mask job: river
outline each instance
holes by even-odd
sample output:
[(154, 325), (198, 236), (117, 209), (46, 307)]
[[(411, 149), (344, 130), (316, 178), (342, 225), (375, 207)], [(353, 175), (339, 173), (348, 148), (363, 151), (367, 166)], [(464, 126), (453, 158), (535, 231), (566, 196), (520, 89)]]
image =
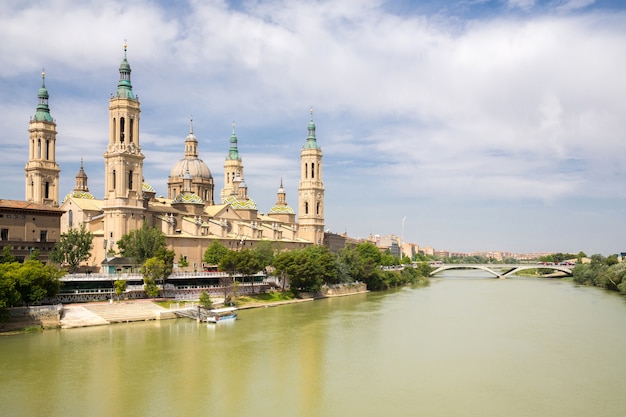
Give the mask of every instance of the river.
[(626, 407), (626, 303), (622, 297), (595, 288), (579, 287), (567, 281), (527, 279), (481, 279), (469, 276), (433, 279), (430, 286), (336, 298), (269, 308), (240, 311), (240, 319), (230, 324), (209, 325), (185, 319), (125, 324), (0, 337), (0, 415), (5, 416), (336, 416), (477, 416), (623, 417)]

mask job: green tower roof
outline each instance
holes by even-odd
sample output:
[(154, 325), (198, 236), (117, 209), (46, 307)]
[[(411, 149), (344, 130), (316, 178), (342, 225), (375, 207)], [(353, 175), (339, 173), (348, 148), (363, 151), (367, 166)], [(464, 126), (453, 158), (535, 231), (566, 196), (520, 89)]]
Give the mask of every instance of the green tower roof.
[(315, 128), (315, 124), (313, 120), (313, 110), (311, 107), (310, 112), (310, 120), (308, 126), (308, 133), (307, 140), (304, 146), (304, 148), (309, 149), (319, 149), (319, 147), (316, 141)]
[(235, 132), (235, 124), (233, 121), (232, 128), (232, 134), (230, 140), (230, 147), (229, 152), (227, 158), (227, 160), (240, 160), (239, 153), (238, 155), (237, 138)]
[(119, 98), (127, 98), (131, 99), (136, 100), (136, 97), (132, 90), (131, 79), (130, 77), (131, 73), (131, 69), (126, 57), (127, 45), (125, 41), (124, 46), (124, 57), (122, 62), (119, 68), (120, 77), (117, 90), (116, 96)]
[(45, 86), (45, 73), (46, 72), (42, 71), (42, 85), (38, 92), (38, 104), (36, 109), (36, 113), (34, 117), (35, 120), (40, 121), (53, 122), (52, 116), (51, 116), (48, 104), (49, 95), (47, 90)]

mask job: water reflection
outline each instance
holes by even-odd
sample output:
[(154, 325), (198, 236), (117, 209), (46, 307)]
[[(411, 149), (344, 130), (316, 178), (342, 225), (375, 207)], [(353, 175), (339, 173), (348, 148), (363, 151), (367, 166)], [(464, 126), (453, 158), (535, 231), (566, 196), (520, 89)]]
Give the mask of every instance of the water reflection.
[(626, 343), (626, 305), (621, 297), (591, 288), (577, 287), (563, 280), (501, 279), (465, 276), (433, 279), (429, 287), (358, 295), (272, 308), (239, 311), (239, 321), (215, 325), (188, 320), (136, 323), (48, 332), (0, 338), (0, 415), (84, 416), (138, 415), (337, 416), (355, 415), (440, 416), (619, 416), (626, 405), (619, 393), (626, 389), (626, 366), (619, 358)]

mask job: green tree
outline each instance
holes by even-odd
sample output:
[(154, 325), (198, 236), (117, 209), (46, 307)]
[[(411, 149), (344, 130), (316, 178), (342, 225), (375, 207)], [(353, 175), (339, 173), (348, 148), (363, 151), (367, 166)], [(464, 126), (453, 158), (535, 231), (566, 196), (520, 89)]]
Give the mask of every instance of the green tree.
[(16, 262), (16, 258), (12, 255), (10, 246), (4, 246), (2, 252), (2, 254), (0, 258), (0, 263), (9, 263)]
[(182, 254), (179, 256), (178, 263), (178, 267), (182, 269), (183, 269), (189, 266), (189, 263), (186, 258)]
[(43, 265), (41, 262), (33, 260), (26, 260), (22, 265), (15, 263), (7, 265), (14, 265), (13, 270), (9, 272), (9, 277), (15, 281), (15, 289), (20, 293), (20, 301), (28, 305), (39, 302), (45, 298), (49, 298), (54, 296), (59, 292), (60, 286), (59, 278), (65, 273), (55, 266), (49, 265)]
[(86, 261), (91, 257), (91, 251), (93, 247), (93, 234), (86, 229), (82, 222), (79, 228), (71, 228), (65, 233), (61, 234), (60, 239), (55, 245), (50, 254), (50, 258), (52, 262), (59, 264), (68, 263), (70, 273), (74, 272), (79, 267), (81, 262)]
[(200, 295), (199, 299), (199, 303), (203, 308), (207, 309), (211, 309), (213, 304), (211, 299), (209, 295), (206, 291), (203, 290)]
[(253, 251), (255, 255), (262, 264), (262, 269), (266, 270), (267, 267), (272, 265), (275, 255), (276, 251), (273, 242), (267, 241), (260, 241), (254, 246)]
[(284, 291), (289, 280), (289, 272), (293, 263), (296, 252), (297, 251), (294, 250), (278, 253), (274, 259), (272, 266), (274, 266), (276, 275), (281, 276), (282, 290)]
[(164, 247), (157, 250), (155, 256), (163, 261), (163, 266), (162, 277), (158, 278), (161, 282), (163, 287), (163, 296), (166, 297), (166, 287), (167, 281), (170, 276), (173, 272), (175, 253), (173, 250), (169, 250)]
[(226, 247), (221, 244), (218, 240), (214, 240), (204, 253), (203, 258), (203, 263), (210, 265), (219, 265), (221, 260), (229, 251)]
[(333, 257), (328, 248), (323, 246), (310, 246), (296, 253), (294, 260), (288, 271), (291, 282), (291, 287), (294, 292), (303, 291), (318, 292), (323, 283), (331, 283), (336, 281), (338, 274)]
[(386, 249), (380, 258), (380, 264), (384, 266), (391, 266), (397, 264), (397, 258), (390, 253), (392, 252), (388, 249)]
[(121, 254), (126, 257), (131, 258), (135, 264), (139, 265), (144, 263), (148, 259), (158, 255), (160, 250), (166, 249), (166, 235), (158, 229), (149, 227), (145, 219), (141, 228), (133, 230), (123, 236), (117, 243)]
[(155, 257), (147, 259), (142, 268), (142, 273), (144, 281), (144, 289), (146, 293), (149, 297), (156, 298), (159, 292), (157, 284), (158, 280), (162, 278), (164, 271), (165, 267), (164, 262), (161, 258)]
[(226, 254), (222, 256), (219, 262), (218, 266), (220, 270), (226, 272), (228, 275), (220, 278), (220, 285), (222, 286), (224, 293), (224, 299), (225, 305), (230, 298), (229, 296), (234, 293), (235, 290), (234, 281), (237, 270), (236, 270), (238, 262), (238, 252), (227, 250)]
[(30, 251), (28, 259), (31, 260), (39, 261), (40, 251), (38, 248), (34, 248)]
[(8, 317), (6, 310), (7, 307), (15, 306), (21, 304), (21, 297), (20, 293), (17, 289), (17, 280), (15, 271), (22, 266), (17, 262), (7, 263), (9, 262), (4, 262), (0, 264), (0, 320), (4, 320)]
[(123, 293), (126, 291), (127, 287), (127, 282), (128, 281), (119, 279), (115, 281), (114, 282), (114, 287), (115, 293), (118, 297), (118, 301)]
[(254, 275), (261, 271), (264, 267), (263, 263), (256, 252), (254, 250), (244, 249), (238, 252), (236, 270), (243, 275), (244, 279), (248, 278), (250, 279), (252, 294), (255, 294), (254, 279)]

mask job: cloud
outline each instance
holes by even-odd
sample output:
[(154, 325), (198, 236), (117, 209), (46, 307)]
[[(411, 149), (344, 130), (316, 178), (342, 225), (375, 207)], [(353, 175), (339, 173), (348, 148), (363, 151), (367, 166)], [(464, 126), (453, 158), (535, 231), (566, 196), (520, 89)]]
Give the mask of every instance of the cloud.
[[(94, 193), (97, 197), (108, 130), (107, 99), (116, 86), (123, 39), (127, 38), (133, 85), (142, 103), (141, 127), (147, 179), (162, 195), (171, 165), (181, 157), (191, 114), (202, 157), (216, 177), (216, 196), (222, 185), (222, 166), (233, 119), (237, 128), (250, 193), (265, 211), (273, 204), (280, 177), (285, 177), (289, 203), (296, 204), (299, 147), (306, 137), (309, 106), (313, 106), (319, 141), (324, 151), (325, 182), (329, 197), (329, 226), (333, 227), (332, 203), (344, 206), (349, 201), (374, 202), (360, 194), (378, 190), (377, 209), (401, 195), (412, 203), (425, 195), (458, 201), (495, 201), (515, 204), (528, 199), (547, 206), (563, 200), (585, 198), (591, 190), (600, 198), (623, 197), (621, 183), (626, 173), (620, 158), (626, 149), (622, 126), (626, 112), (621, 100), (626, 94), (626, 79), (620, 74), (626, 63), (625, 11), (604, 12), (588, 1), (549, 3), (551, 10), (533, 1), (508, 1), (505, 6), (525, 13), (499, 12), (463, 15), (423, 14), (416, 8), (405, 14), (391, 13), (383, 1), (315, 2), (243, 2), (236, 7), (224, 1), (188, 1), (171, 8), (167, 3), (106, 1), (3, 2), (0, 6), (0, 35), (13, 41), (0, 44), (0, 85), (7, 94), (0, 103), (0, 124), (5, 133), (0, 142), (25, 156), (3, 168), (3, 175), (17, 175), (9, 198), (22, 198), (28, 117), (34, 114), (41, 67), (45, 65), (52, 112), (59, 126), (59, 161), (72, 167), (84, 156)], [(75, 169), (62, 166), (63, 186), (73, 188)], [(463, 2), (467, 10), (485, 10), (491, 3)]]

